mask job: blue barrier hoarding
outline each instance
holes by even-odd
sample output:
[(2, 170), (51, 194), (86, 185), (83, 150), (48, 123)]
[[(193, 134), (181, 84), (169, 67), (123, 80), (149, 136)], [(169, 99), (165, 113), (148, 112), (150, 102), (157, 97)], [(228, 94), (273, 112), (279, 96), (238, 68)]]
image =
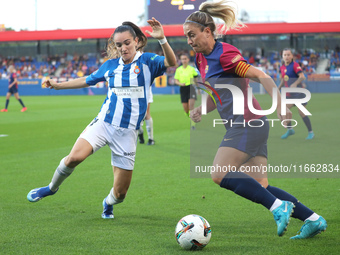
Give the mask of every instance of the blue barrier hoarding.
[[(106, 86), (102, 86), (96, 87), (95, 86), (81, 89), (56, 90), (41, 87), (42, 86), (42, 79), (18, 79), (18, 91), (21, 96), (26, 96), (49, 95), (95, 95), (106, 94), (107, 90)], [(8, 79), (0, 79), (0, 96), (5, 96), (8, 90)]]
[[(42, 88), (42, 79), (19, 79), (19, 94), (23, 96), (50, 95), (105, 95), (107, 92), (107, 86), (99, 86), (97, 87), (93, 86), (86, 88), (79, 89), (57, 90)], [(329, 81), (306, 81), (307, 89), (312, 93), (340, 93), (340, 80), (333, 80)], [(153, 86), (152, 88), (153, 94), (179, 94), (179, 86), (175, 86), (157, 87)], [(8, 79), (0, 79), (0, 96), (5, 96), (8, 90)], [(258, 83), (253, 86), (254, 93), (259, 93), (259, 88), (256, 86), (260, 86)]]

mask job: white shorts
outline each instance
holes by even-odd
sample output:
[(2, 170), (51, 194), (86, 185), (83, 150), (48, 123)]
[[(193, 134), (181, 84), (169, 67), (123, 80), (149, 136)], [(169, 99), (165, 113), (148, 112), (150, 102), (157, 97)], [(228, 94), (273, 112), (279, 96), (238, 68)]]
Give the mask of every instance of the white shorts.
[(93, 149), (93, 153), (101, 148), (106, 145), (110, 146), (111, 152), (111, 165), (127, 170), (133, 170), (134, 166), (136, 150), (137, 142), (137, 130), (124, 128), (119, 127), (108, 123), (103, 121), (96, 118), (88, 125), (79, 137), (84, 139), (90, 143)]

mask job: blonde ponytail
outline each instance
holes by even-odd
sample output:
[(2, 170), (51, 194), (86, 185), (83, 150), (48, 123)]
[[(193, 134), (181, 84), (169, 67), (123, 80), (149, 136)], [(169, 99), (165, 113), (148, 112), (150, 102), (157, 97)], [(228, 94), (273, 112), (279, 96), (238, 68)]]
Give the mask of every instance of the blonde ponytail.
[(218, 18), (223, 20), (224, 24), (221, 31), (222, 33), (227, 31), (231, 29), (239, 29), (245, 26), (242, 22), (238, 20), (236, 16), (238, 11), (233, 6), (229, 5), (229, 1), (223, 0), (217, 2), (206, 2), (202, 3), (199, 7), (199, 11), (193, 13), (186, 19), (185, 23), (190, 22), (202, 26), (202, 32), (205, 27), (209, 27), (213, 34), (217, 33), (216, 29), (216, 25), (212, 17)]

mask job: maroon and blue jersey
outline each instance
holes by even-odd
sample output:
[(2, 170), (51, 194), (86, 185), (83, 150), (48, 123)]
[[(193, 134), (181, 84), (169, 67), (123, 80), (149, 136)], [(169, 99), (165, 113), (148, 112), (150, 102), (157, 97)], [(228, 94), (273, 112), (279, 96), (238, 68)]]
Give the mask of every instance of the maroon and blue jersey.
[[(285, 87), (289, 87), (298, 79), (299, 75), (302, 71), (302, 69), (298, 63), (294, 61), (293, 61), (288, 65), (283, 64), (280, 68), (281, 78), (283, 79)], [(304, 94), (300, 93), (287, 93), (287, 97), (292, 98), (304, 98)], [(302, 87), (302, 85), (300, 84), (296, 87)]]
[[(232, 93), (227, 89), (215, 88), (215, 84), (231, 84), (236, 86), (242, 90), (244, 97), (244, 115), (241, 117), (246, 121), (253, 119), (258, 119), (262, 117), (254, 114), (249, 110), (247, 98), (248, 94), (247, 89), (249, 86), (249, 79), (244, 78), (250, 66), (236, 47), (226, 43), (216, 41), (213, 51), (208, 56), (201, 53), (196, 53), (196, 65), (202, 77), (204, 83), (213, 87), (221, 98), (222, 104), (219, 101), (217, 95), (213, 94), (214, 98), (217, 103), (217, 109), (222, 119), (230, 120), (231, 119), (235, 120), (240, 118), (240, 115), (234, 116), (233, 113), (233, 100)], [(253, 95), (252, 103), (255, 109), (261, 110), (261, 107)]]
[(284, 81), (285, 87), (289, 87), (294, 81), (296, 81), (299, 76), (299, 73), (303, 72), (300, 66), (297, 62), (293, 61), (288, 65), (286, 66), (284, 63), (280, 68), (281, 76)]
[[(11, 73), (10, 77), (9, 78), (9, 84), (12, 84), (17, 77), (17, 74), (15, 73)], [(17, 82), (11, 87), (16, 87), (14, 88), (18, 89), (18, 83)]]

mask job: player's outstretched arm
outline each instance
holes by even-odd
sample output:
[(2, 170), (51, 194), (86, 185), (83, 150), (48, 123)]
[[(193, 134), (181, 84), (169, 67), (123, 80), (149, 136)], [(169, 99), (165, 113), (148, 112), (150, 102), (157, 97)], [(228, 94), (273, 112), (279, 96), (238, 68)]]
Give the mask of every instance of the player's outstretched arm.
[[(277, 109), (277, 115), (281, 121), (292, 118), (292, 114), (290, 110), (286, 107), (286, 114), (282, 116), (281, 105), (281, 95), (279, 89), (277, 89), (276, 85), (273, 79), (262, 71), (252, 66), (251, 66), (247, 72), (244, 78), (248, 78), (256, 82), (258, 82), (262, 84), (262, 85), (270, 96), (273, 97), (273, 91), (277, 93), (277, 106), (276, 111)], [(274, 90), (272, 89), (275, 88)]]
[(280, 83), (278, 87), (279, 90), (281, 90), (281, 88), (282, 88), (284, 84), (284, 81), (281, 77)]
[(10, 84), (8, 88), (10, 88), (16, 84), (18, 83), (17, 78), (15, 78), (13, 82)]
[(297, 80), (292, 84), (291, 83), (290, 87), (295, 88), (300, 84), (306, 79), (304, 73), (302, 72), (300, 72), (298, 76), (299, 76)]
[(70, 81), (59, 83), (58, 83), (52, 79), (48, 79), (42, 83), (48, 88), (57, 90), (64, 89), (71, 89), (84, 88), (89, 86), (90, 85), (86, 84), (86, 77), (82, 77)]
[(192, 120), (193, 121), (196, 123), (201, 121), (201, 106), (200, 106), (198, 107), (197, 107), (190, 111), (190, 117)]
[[(202, 105), (199, 106), (190, 111), (190, 118), (196, 123), (201, 121), (202, 111)], [(212, 97), (208, 97), (207, 99), (206, 106), (206, 113), (208, 113), (216, 109), (216, 105), (215, 104), (211, 98)]]
[(160, 22), (154, 18), (151, 18), (153, 19), (147, 21), (153, 30), (151, 31), (146, 30), (145, 32), (154, 38), (159, 40), (164, 54), (165, 58), (164, 62), (166, 67), (173, 66), (177, 66), (176, 57), (171, 47), (167, 41), (165, 36), (164, 33), (163, 28)]

